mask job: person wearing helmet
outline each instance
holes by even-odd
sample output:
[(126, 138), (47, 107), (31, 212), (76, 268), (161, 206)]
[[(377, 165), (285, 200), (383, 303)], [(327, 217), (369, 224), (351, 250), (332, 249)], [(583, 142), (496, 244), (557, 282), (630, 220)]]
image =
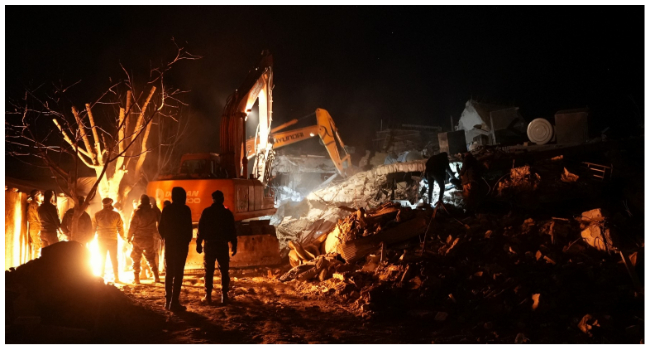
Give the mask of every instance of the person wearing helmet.
[(110, 257), (114, 275), (114, 282), (120, 282), (119, 277), (118, 261), (117, 257), (118, 245), (118, 235), (124, 239), (124, 225), (120, 213), (115, 210), (113, 206), (113, 199), (105, 197), (102, 201), (103, 209), (95, 213), (93, 220), (93, 228), (92, 232), (97, 234), (99, 249), (101, 257), (101, 276), (104, 277), (105, 270), (106, 254)]

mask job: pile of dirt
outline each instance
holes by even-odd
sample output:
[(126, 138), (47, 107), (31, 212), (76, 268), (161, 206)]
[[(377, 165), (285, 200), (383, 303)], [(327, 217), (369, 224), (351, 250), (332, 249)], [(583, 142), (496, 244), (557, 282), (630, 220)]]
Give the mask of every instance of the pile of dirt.
[(89, 251), (78, 242), (60, 242), (43, 249), (41, 257), (5, 272), (5, 305), (6, 339), (7, 343), (140, 343), (155, 342), (159, 338), (164, 319), (152, 312), (136, 304), (112, 285), (106, 285), (102, 279), (93, 275), (89, 263)]
[[(370, 318), (413, 317), (435, 324), (435, 338), (455, 342), (455, 336), (474, 336), (476, 342), (543, 343), (571, 342), (586, 343), (638, 343), (643, 341), (643, 300), (642, 283), (634, 282), (634, 275), (642, 275), (643, 243), (610, 238), (628, 234), (625, 223), (610, 219), (599, 210), (587, 212), (574, 218), (532, 217), (520, 213), (464, 215), (460, 209), (447, 205), (448, 212), (440, 208), (432, 221), (432, 210), (407, 210), (387, 202), (375, 211), (358, 211), (341, 220), (329, 236), (336, 236), (339, 245), (326, 247), (329, 237), (304, 246), (295, 243), (290, 256), (295, 267), (278, 278), (306, 294), (322, 296), (345, 305), (361, 316)], [(391, 240), (391, 235), (384, 235), (381, 240), (371, 240), (387, 231), (397, 232), (405, 239)], [(353, 245), (354, 251), (346, 252)]]
[[(394, 200), (409, 201), (412, 205), (422, 200), (427, 190), (427, 184), (420, 178), (425, 168), (426, 159), (408, 162), (396, 163), (379, 166), (371, 170), (360, 172), (342, 181), (329, 183), (312, 192), (301, 203), (283, 203), (278, 209), (273, 222), (277, 224), (277, 233), (281, 248), (285, 248), (289, 241), (297, 241), (303, 243), (307, 243), (332, 230), (338, 221), (350, 213), (349, 208), (361, 208), (368, 209), (377, 208), (387, 201)], [(459, 191), (447, 190), (445, 202), (461, 203), (462, 199)], [(435, 185), (432, 197), (437, 198), (439, 189)]]

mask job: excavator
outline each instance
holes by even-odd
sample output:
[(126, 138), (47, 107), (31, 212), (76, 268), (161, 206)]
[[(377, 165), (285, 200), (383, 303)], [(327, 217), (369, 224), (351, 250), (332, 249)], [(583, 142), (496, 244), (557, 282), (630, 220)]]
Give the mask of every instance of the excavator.
[[(302, 118), (310, 117), (315, 114), (317, 120), (317, 124), (293, 130), (285, 131), (280, 131), (298, 123), (300, 119), (294, 119), (270, 130), (273, 150), (309, 139), (318, 135), (322, 143), (325, 147), (339, 174), (343, 177), (349, 176), (348, 172), (351, 168), (351, 157), (348, 153), (331, 116), (327, 110), (318, 108), (315, 112)], [(260, 146), (260, 137), (255, 138), (249, 138), (246, 143), (247, 154), (247, 158), (251, 159), (256, 156), (256, 151)], [(341, 151), (345, 154), (341, 159)]]
[[(211, 193), (220, 189), (225, 195), (224, 205), (234, 213), (238, 238), (238, 253), (229, 261), (232, 267), (268, 266), (281, 263), (279, 245), (274, 226), (270, 225), (268, 220), (260, 220), (276, 213), (273, 194), (267, 185), (271, 178), (271, 168), (274, 157), (274, 150), (319, 135), (340, 175), (346, 177), (351, 165), (350, 159), (333, 120), (328, 111), (319, 108), (307, 117), (316, 116), (318, 124), (289, 131), (281, 131), (300, 122), (295, 119), (271, 129), (272, 116), (273, 60), (269, 52), (264, 51), (257, 65), (250, 71), (242, 84), (227, 100), (222, 117), (220, 139), (221, 154), (209, 153), (183, 154), (179, 170), (174, 174), (160, 176), (148, 184), (146, 193), (156, 199), (157, 206), (170, 199), (172, 187), (183, 187), (187, 193), (187, 204), (191, 210), (195, 231), (202, 211), (212, 204)], [(202, 257), (195, 252), (196, 231), (186, 260), (186, 273), (202, 270)], [(246, 123), (254, 103), (258, 102), (259, 115), (256, 136), (246, 140)], [(248, 173), (248, 162), (255, 157), (251, 173)]]
[[(221, 154), (209, 153), (184, 154), (181, 159), (181, 164), (176, 174), (161, 176), (147, 184), (147, 194), (155, 198), (158, 206), (171, 198), (172, 187), (183, 187), (187, 193), (187, 205), (191, 208), (194, 228), (194, 237), (191, 243), (186, 264), (186, 273), (202, 271), (202, 256), (195, 252), (196, 232), (200, 216), (203, 210), (212, 204), (211, 193), (221, 189), (225, 198), (224, 205), (232, 211), (235, 217), (238, 240), (238, 253), (231, 259), (230, 266), (235, 267), (264, 266), (280, 264), (279, 244), (275, 231), (275, 227), (269, 224), (269, 220), (262, 220), (276, 213), (273, 193), (266, 185), (270, 178), (270, 169), (273, 158), (273, 146), (269, 138), (272, 118), (273, 56), (265, 49), (255, 67), (251, 69), (242, 84), (227, 100), (222, 114), (220, 134)], [(256, 137), (257, 141), (251, 157), (255, 157), (251, 173), (248, 172), (249, 151), (246, 142), (246, 122), (255, 102), (258, 102), (259, 118)]]

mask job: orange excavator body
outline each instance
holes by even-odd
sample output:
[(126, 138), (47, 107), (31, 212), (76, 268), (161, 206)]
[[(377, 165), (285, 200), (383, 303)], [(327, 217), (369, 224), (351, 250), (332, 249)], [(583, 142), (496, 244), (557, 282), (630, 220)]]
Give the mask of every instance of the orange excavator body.
[(162, 208), (164, 200), (170, 200), (172, 187), (182, 187), (187, 193), (187, 204), (191, 209), (194, 228), (194, 237), (191, 243), (186, 264), (186, 274), (192, 270), (199, 271), (203, 270), (203, 257), (195, 252), (198, 221), (203, 211), (212, 204), (211, 194), (217, 190), (223, 191), (225, 199), (224, 204), (233, 213), (236, 223), (238, 242), (237, 253), (230, 261), (230, 267), (264, 266), (280, 264), (279, 243), (273, 226), (269, 225), (269, 220), (260, 220), (275, 214), (274, 196), (265, 183), (268, 169), (272, 160), (272, 147), (265, 142), (257, 145), (258, 157), (253, 170), (255, 175), (249, 179), (245, 146), (245, 123), (254, 103), (259, 100), (260, 139), (267, 140), (270, 133), (273, 77), (272, 70), (272, 57), (266, 50), (257, 65), (252, 69), (240, 87), (228, 98), (221, 121), (221, 134), (220, 138), (221, 154), (207, 153), (186, 154), (182, 157), (180, 167), (175, 174), (162, 176), (148, 183), (147, 194), (155, 198), (157, 203)]

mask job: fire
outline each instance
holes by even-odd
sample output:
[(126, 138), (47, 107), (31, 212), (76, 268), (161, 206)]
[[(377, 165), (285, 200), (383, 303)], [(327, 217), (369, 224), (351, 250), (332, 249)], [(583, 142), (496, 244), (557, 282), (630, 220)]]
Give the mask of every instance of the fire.
[[(90, 262), (93, 272), (97, 276), (101, 276), (101, 264), (102, 260), (99, 251), (97, 235), (95, 238), (89, 243), (88, 248), (91, 254)], [(107, 262), (107, 266), (108, 264), (111, 262)]]
[[(99, 250), (99, 245), (97, 236), (86, 246), (90, 252), (90, 263), (93, 273), (97, 276), (104, 278), (104, 281), (115, 280), (115, 276), (113, 276), (113, 272), (111, 260), (107, 253), (101, 254)], [(121, 281), (131, 281), (131, 278), (124, 279), (124, 274), (120, 273), (128, 270), (127, 269), (131, 267), (126, 265), (126, 253), (124, 249), (126, 242), (120, 238), (118, 240), (118, 252), (117, 257), (119, 269), (118, 273)], [(101, 268), (103, 259), (106, 260), (104, 275), (101, 274)]]

